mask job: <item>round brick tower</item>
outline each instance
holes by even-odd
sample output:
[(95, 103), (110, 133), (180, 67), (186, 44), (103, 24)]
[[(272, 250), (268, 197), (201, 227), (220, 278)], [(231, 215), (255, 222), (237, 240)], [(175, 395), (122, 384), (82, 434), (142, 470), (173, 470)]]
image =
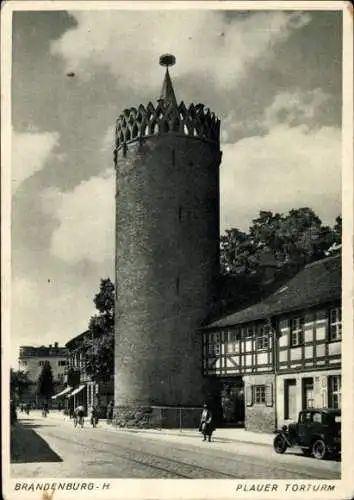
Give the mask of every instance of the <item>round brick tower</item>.
[(115, 157), (116, 177), (116, 262), (115, 397), (116, 413), (121, 421), (129, 420), (136, 411), (148, 411), (153, 406), (183, 406), (200, 405), (203, 400), (202, 356), (201, 337), (198, 329), (210, 311), (215, 291), (215, 282), (219, 272), (219, 168), (221, 157), (219, 142), (220, 123), (217, 117), (201, 104), (186, 107), (184, 103), (177, 104), (168, 69), (175, 61), (174, 55), (164, 55), (159, 63), (167, 67), (160, 98), (157, 103), (124, 110), (117, 120)]

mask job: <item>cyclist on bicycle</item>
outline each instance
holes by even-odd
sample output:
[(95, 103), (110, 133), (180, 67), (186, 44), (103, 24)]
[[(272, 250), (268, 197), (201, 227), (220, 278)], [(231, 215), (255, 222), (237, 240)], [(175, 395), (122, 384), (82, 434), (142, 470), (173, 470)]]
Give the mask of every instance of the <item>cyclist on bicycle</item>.
[(75, 428), (79, 422), (82, 428), (84, 424), (84, 416), (85, 410), (83, 406), (81, 405), (79, 405), (74, 411), (74, 422)]

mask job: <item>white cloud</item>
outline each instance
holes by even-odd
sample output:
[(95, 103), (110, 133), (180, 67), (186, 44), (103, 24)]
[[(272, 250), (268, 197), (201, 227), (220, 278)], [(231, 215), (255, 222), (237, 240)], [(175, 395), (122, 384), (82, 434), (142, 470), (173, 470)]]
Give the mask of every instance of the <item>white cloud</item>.
[[(224, 123), (222, 139), (226, 143), (222, 146), (223, 152), (223, 160), (221, 168), (221, 222), (222, 230), (233, 225), (247, 231), (251, 220), (256, 217), (260, 209), (285, 212), (293, 208), (308, 206), (314, 209), (326, 224), (333, 224), (335, 217), (341, 213), (341, 133), (339, 128), (321, 125), (324, 112), (331, 98), (320, 89), (308, 91), (288, 91), (277, 94), (264, 112), (260, 120), (241, 123), (236, 120), (232, 110)], [(235, 143), (237, 135), (245, 137)]]
[(281, 123), (290, 125), (309, 124), (316, 123), (318, 115), (331, 97), (319, 89), (315, 89), (307, 92), (294, 91), (282, 92), (276, 95), (272, 103), (264, 112), (264, 119), (260, 124), (268, 130)]
[(57, 213), (61, 206), (62, 202), (62, 193), (58, 188), (54, 187), (50, 187), (43, 190), (40, 196), (40, 201), (41, 209), (44, 214), (52, 216), (52, 215)]
[(260, 209), (267, 209), (275, 211), (286, 212), (290, 209), (305, 206), (313, 208), (324, 221), (331, 224), (340, 212), (341, 175), (341, 134), (339, 129), (332, 127), (311, 129), (306, 126), (290, 127), (286, 125), (276, 125), (267, 135), (246, 138), (234, 144), (226, 144), (223, 148), (223, 159), (221, 169), (221, 183), (222, 201), (221, 212), (222, 230), (231, 226), (247, 230), (251, 219), (257, 216)]
[(55, 189), (46, 190), (42, 194), (42, 202), (45, 210), (50, 211), (50, 207), (54, 207), (52, 215), (58, 220), (58, 226), (53, 232), (51, 244), (51, 252), (62, 260), (74, 264), (78, 263), (83, 260), (100, 263), (106, 260), (114, 261), (114, 229), (115, 207), (115, 185), (113, 169), (109, 169), (101, 176), (93, 177), (86, 181), (80, 183), (73, 191), (62, 193)]
[(261, 133), (268, 132), (278, 125), (287, 125), (291, 127), (306, 125), (312, 128), (316, 128), (321, 127), (328, 117), (327, 114), (334, 97), (326, 93), (320, 88), (304, 91), (295, 90), (279, 92), (274, 98), (272, 102), (264, 109), (262, 117), (257, 120), (249, 118), (241, 121), (240, 120), (235, 110), (230, 110), (226, 117), (221, 121), (221, 141), (224, 143), (234, 143), (240, 137), (258, 135)]
[[(183, 76), (193, 73), (205, 79), (217, 80), (221, 87), (230, 88), (243, 76), (250, 65), (262, 63), (271, 56), (274, 45), (287, 39), (293, 31), (309, 23), (311, 18), (308, 14), (299, 12), (288, 13), (282, 12), (257, 12), (249, 16), (227, 19), (220, 12), (203, 10), (183, 11), (121, 11), (99, 12), (70, 12), (79, 25), (65, 33), (60, 39), (52, 43), (52, 53), (61, 55), (65, 58), (68, 70), (74, 70), (83, 78), (87, 79), (93, 76), (99, 66), (106, 66), (116, 78), (118, 85), (141, 90), (155, 90), (161, 79), (161, 73), (155, 69), (160, 52), (172, 52), (177, 56), (178, 75)], [(230, 54), (234, 55), (230, 63)]]
[(18, 133), (14, 131), (12, 133), (12, 187), (13, 191), (17, 190), (20, 184), (37, 172), (44, 168), (47, 162), (53, 153), (54, 149), (59, 145), (59, 134), (56, 132), (30, 132)]

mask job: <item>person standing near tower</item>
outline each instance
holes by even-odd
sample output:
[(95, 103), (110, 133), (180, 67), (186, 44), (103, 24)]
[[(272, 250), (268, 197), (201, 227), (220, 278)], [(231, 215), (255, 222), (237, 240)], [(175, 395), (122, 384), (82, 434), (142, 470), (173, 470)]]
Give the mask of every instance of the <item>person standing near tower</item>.
[(207, 436), (209, 442), (211, 441), (211, 437), (214, 430), (213, 419), (212, 413), (206, 402), (203, 406), (203, 410), (201, 416), (199, 429), (203, 436), (203, 441), (206, 441)]

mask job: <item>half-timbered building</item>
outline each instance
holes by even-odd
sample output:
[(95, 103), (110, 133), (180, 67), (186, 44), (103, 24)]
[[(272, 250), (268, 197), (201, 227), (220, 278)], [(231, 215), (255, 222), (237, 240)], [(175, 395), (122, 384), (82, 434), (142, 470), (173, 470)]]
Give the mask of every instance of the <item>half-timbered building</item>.
[(298, 410), (312, 406), (340, 406), (341, 288), (341, 258), (337, 255), (309, 264), (265, 299), (224, 317), (206, 326), (203, 330), (203, 370), (206, 377), (217, 377), (221, 383), (221, 403), (224, 421), (235, 422), (244, 409), (245, 427), (251, 430), (270, 431), (285, 421), (296, 418)]
[(279, 425), (296, 418), (299, 410), (309, 407), (328, 407), (341, 408), (341, 339), (342, 329), (341, 296), (341, 259), (339, 255), (310, 264), (286, 287), (278, 291), (278, 301), (284, 305), (284, 310), (277, 318), (276, 366), (277, 378), (277, 415)]

